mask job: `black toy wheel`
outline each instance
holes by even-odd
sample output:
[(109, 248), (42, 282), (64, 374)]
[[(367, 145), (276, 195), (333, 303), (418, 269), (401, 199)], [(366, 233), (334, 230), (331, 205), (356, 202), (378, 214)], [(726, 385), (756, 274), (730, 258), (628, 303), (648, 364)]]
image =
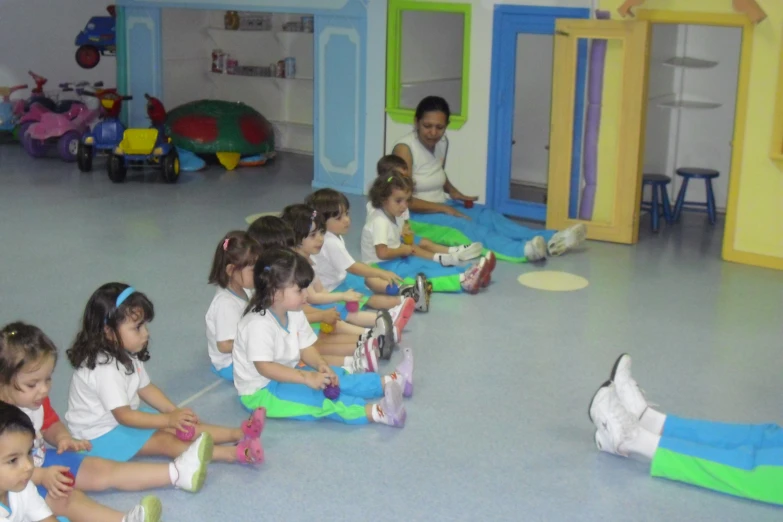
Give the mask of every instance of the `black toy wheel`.
[(75, 58), (78, 65), (85, 69), (91, 69), (97, 66), (100, 60), (100, 52), (95, 46), (87, 45), (82, 45), (77, 49)]
[(179, 178), (179, 171), (180, 173), (178, 154), (173, 148), (163, 159), (162, 166), (164, 181), (168, 183), (176, 183)]
[(115, 183), (121, 183), (125, 181), (127, 171), (123, 157), (113, 154), (109, 159), (107, 166), (108, 174), (111, 181)]
[(92, 146), (84, 144), (83, 142), (79, 141), (77, 153), (77, 163), (78, 167), (81, 172), (90, 172), (92, 169)]

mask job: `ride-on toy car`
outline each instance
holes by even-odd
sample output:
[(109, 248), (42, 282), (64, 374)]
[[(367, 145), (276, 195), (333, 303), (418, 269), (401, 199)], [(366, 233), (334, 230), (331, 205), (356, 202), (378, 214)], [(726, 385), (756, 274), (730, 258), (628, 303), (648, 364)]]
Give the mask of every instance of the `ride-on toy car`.
[(91, 172), (94, 157), (99, 154), (111, 154), (121, 141), (126, 128), (118, 119), (123, 101), (131, 100), (132, 96), (123, 96), (117, 93), (117, 88), (110, 89), (98, 89), (94, 92), (81, 89), (80, 94), (97, 98), (101, 105), (101, 120), (89, 131), (84, 134), (78, 145), (77, 162), (81, 172)]
[(75, 56), (77, 64), (84, 69), (91, 69), (98, 65), (101, 56), (116, 56), (116, 38), (115, 29), (116, 11), (114, 5), (109, 5), (107, 10), (111, 16), (98, 16), (90, 18), (84, 29), (77, 36), (75, 40), (75, 44), (78, 48)]
[(137, 168), (152, 164), (160, 167), (162, 172), (164, 181), (168, 183), (175, 183), (179, 178), (179, 159), (175, 148), (165, 136), (156, 129), (125, 129), (122, 140), (114, 150), (108, 162), (107, 167), (109, 178), (116, 183), (120, 183), (125, 180), (128, 167)]
[(20, 100), (12, 101), (10, 96), (15, 92), (29, 87), (26, 85), (17, 85), (12, 87), (4, 86), (0, 86), (0, 135), (14, 135), (18, 127), (19, 113), (19, 105), (24, 103)]

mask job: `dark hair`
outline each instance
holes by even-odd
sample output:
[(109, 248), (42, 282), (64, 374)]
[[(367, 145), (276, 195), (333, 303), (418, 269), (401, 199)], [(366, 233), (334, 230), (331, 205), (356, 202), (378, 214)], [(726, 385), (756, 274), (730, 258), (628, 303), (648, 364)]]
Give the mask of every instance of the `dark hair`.
[[(151, 322), (154, 318), (154, 306), (144, 293), (134, 291), (117, 308), (116, 303), (118, 297), (129, 285), (117, 282), (111, 282), (103, 285), (96, 290), (89, 299), (84, 311), (81, 328), (72, 345), (66, 352), (71, 364), (76, 370), (84, 366), (93, 370), (98, 362), (99, 355), (103, 355), (106, 360), (100, 360), (101, 365), (114, 359), (118, 365), (122, 364), (129, 375), (134, 372), (132, 358), (136, 358), (141, 361), (148, 361), (150, 357), (147, 347), (138, 353), (132, 354), (122, 347), (119, 326), (127, 320), (137, 320), (141, 319), (145, 322)], [(113, 339), (109, 337), (105, 331), (107, 327), (113, 331)]]
[(26, 433), (35, 439), (35, 429), (30, 417), (15, 405), (0, 401), (0, 436), (9, 433)]
[(407, 170), (408, 166), (405, 160), (398, 156), (392, 154), (381, 157), (377, 164), (377, 176), (387, 176), (394, 172), (400, 172)]
[(408, 193), (412, 193), (414, 184), (411, 178), (396, 172), (391, 172), (387, 177), (376, 177), (370, 189), (369, 194), (370, 202), (374, 208), (381, 208), (384, 201), (390, 197), (394, 189), (398, 189)]
[(254, 268), (254, 283), (255, 291), (244, 313), (253, 312), (264, 313), (273, 303), (275, 292), (295, 285), (300, 289), (309, 287), (314, 278), (314, 272), (310, 263), (306, 258), (290, 249), (277, 247), (264, 250), (258, 260)]
[(248, 229), (247, 233), (249, 237), (257, 243), (260, 247), (261, 252), (272, 247), (282, 247), (293, 248), (295, 244), (294, 233), (290, 226), (278, 216), (273, 216), (269, 215), (260, 217), (253, 222)]
[(332, 218), (336, 218), (348, 212), (350, 208), (350, 204), (346, 196), (341, 192), (331, 189), (326, 188), (317, 190), (305, 198), (305, 204), (312, 208), (322, 215), (324, 220), (327, 221)]
[(451, 112), (448, 103), (444, 98), (437, 96), (427, 96), (421, 100), (417, 106), (415, 113), (415, 120), (421, 120), (427, 112), (441, 112), (445, 114), (447, 123), (450, 121)]
[(310, 235), (312, 225), (315, 224), (315, 230), (326, 231), (325, 220), (322, 215), (311, 207), (305, 204), (293, 204), (284, 208), (280, 218), (289, 225), (294, 234), (295, 246), (301, 245), (302, 241)]
[(225, 289), (229, 283), (229, 276), (225, 268), (230, 264), (235, 266), (235, 270), (241, 270), (248, 266), (254, 265), (258, 257), (260, 249), (258, 243), (252, 239), (245, 231), (235, 230), (228, 233), (221, 239), (216, 248), (208, 280), (208, 284), (215, 284)]
[(20, 321), (7, 324), (0, 332), (0, 385), (12, 385), (19, 390), (15, 377), (27, 364), (33, 364), (40, 361), (46, 357), (52, 357), (56, 363), (57, 357), (57, 349), (52, 340), (37, 327)]

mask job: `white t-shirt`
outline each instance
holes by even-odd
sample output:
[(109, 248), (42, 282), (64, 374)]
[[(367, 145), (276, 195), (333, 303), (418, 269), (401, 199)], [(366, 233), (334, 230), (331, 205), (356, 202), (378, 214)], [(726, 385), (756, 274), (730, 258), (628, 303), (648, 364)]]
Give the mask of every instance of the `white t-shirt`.
[(119, 425), (112, 413), (112, 409), (127, 406), (136, 411), (140, 405), (139, 390), (149, 385), (150, 380), (142, 362), (133, 358), (134, 373), (128, 375), (124, 366), (120, 365), (112, 358), (109, 362), (99, 356), (98, 363), (93, 371), (83, 367), (75, 371), (72, 377), (69, 394), (68, 409), (65, 415), (66, 421), (74, 437), (78, 439), (91, 440), (104, 435)]
[(205, 317), (208, 352), (212, 365), (219, 371), (233, 364), (231, 353), (223, 353), (218, 350), (217, 343), (235, 339), (237, 326), (247, 304), (245, 300), (237, 296), (228, 289), (218, 288), (209, 307)]
[(444, 169), (448, 147), (448, 141), (445, 134), (435, 147), (434, 153), (429, 151), (419, 140), (417, 134), (413, 131), (399, 140), (394, 145), (403, 144), (409, 147), (412, 159), (412, 176), (415, 183), (413, 196), (419, 199), (436, 203), (443, 203), (447, 201), (447, 196), (443, 189), (447, 179)]
[(283, 328), (271, 312), (267, 311), (263, 314), (250, 312), (240, 320), (232, 354), (234, 367), (234, 382), (239, 395), (251, 395), (267, 386), (271, 380), (259, 374), (253, 362), (274, 362), (294, 369), (300, 361), (300, 350), (310, 347), (316, 342), (317, 338), (306, 318), (304, 312), (288, 312), (288, 328)]
[(347, 269), (355, 263), (354, 259), (347, 250), (343, 237), (327, 231), (324, 237), (324, 243), (320, 252), (311, 258), (315, 262), (314, 269), (319, 277), (326, 291), (330, 292), (340, 285), (347, 278)]
[(25, 487), (21, 492), (8, 492), (9, 505), (7, 507), (0, 502), (0, 522), (38, 522), (54, 515), (38, 492), (32, 481), (29, 481)]
[(51, 406), (49, 397), (44, 399), (42, 406), (35, 410), (19, 407), (30, 419), (35, 429), (35, 436), (33, 444), (32, 454), (35, 467), (41, 467), (45, 460), (47, 446), (42, 432), (47, 430), (54, 424), (61, 421), (58, 416)]
[[(408, 221), (410, 220), (410, 213), (409, 209), (406, 209), (400, 218), (399, 218), (403, 224)], [(374, 210), (377, 210), (373, 207), (371, 202), (367, 202), (366, 207), (366, 214), (369, 218), (369, 216)]]
[(392, 249), (400, 247), (401, 243), (401, 237), (404, 221), (402, 217), (396, 218), (394, 222), (388, 217), (382, 209), (374, 209), (368, 213), (367, 220), (362, 230), (361, 239), (361, 247), (362, 261), (365, 263), (377, 263), (383, 261), (377, 255), (375, 247), (377, 245), (383, 244)]

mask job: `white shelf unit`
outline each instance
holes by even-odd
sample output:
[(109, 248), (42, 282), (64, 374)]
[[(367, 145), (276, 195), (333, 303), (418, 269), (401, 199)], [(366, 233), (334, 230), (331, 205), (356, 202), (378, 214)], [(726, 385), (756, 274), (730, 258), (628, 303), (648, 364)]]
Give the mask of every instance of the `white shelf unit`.
[[(314, 42), (313, 33), (282, 31), (283, 23), (301, 20), (302, 15), (272, 14), (272, 30), (267, 31), (245, 30), (229, 30), (224, 28), (224, 11), (211, 11), (204, 31), (210, 46), (205, 55), (207, 75), (213, 86), (213, 98), (244, 102), (262, 113), (274, 125), (276, 149), (307, 154), (313, 154), (313, 126)], [(290, 78), (219, 73), (211, 71), (211, 54), (213, 49), (219, 49), (236, 59), (239, 66), (255, 66), (266, 67), (288, 57), (295, 58), (295, 76)]]
[(706, 69), (714, 67), (718, 65), (717, 61), (706, 60), (702, 59), (684, 56), (677, 56), (664, 61), (662, 65), (672, 67), (679, 67), (697, 69)]

